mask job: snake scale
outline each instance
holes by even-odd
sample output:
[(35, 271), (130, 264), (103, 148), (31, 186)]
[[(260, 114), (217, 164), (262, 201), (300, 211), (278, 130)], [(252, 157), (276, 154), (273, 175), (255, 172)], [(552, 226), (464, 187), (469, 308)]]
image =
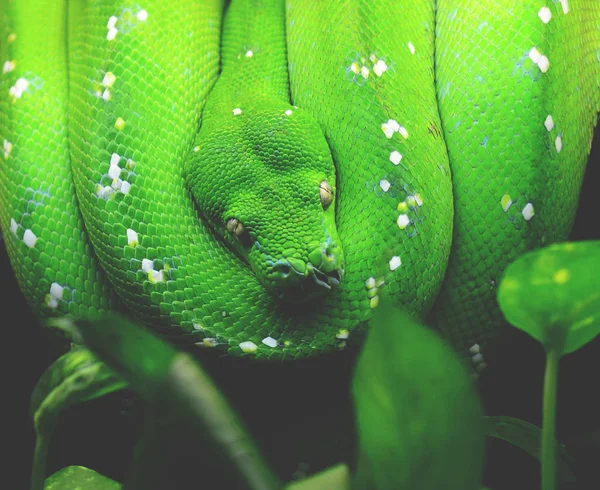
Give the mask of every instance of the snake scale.
[(505, 266), (525, 251), (566, 238), (572, 225), (600, 102), (600, 3), (595, 0), (397, 0), (234, 0), (227, 6), (217, 0), (80, 0), (1, 0), (0, 11), (0, 222), (10, 260), (24, 295), (43, 321), (57, 315), (92, 317), (108, 310), (123, 310), (173, 341), (277, 360), (316, 356), (361, 339), (383, 293), (404, 309), (434, 326), (462, 353), (475, 344), (483, 348), (503, 322), (494, 295)]

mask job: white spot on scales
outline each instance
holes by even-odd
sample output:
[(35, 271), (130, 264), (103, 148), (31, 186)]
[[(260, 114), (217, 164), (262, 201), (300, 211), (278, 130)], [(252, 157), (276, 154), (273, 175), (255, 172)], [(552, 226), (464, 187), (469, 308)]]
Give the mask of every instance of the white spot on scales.
[(112, 87), (116, 79), (116, 77), (113, 73), (109, 71), (108, 73), (107, 71), (103, 79), (102, 84), (104, 87), (108, 88)]
[(537, 47), (534, 47), (530, 50), (528, 55), (532, 62), (538, 66), (543, 73), (548, 71), (550, 65), (549, 60), (546, 56), (541, 53)]
[(3, 64), (3, 69), (2, 73), (4, 74), (13, 71), (16, 65), (16, 62), (14, 61), (9, 61), (11, 60), (7, 61)]
[(381, 128), (387, 138), (390, 139), (392, 138), (393, 134), (399, 130), (400, 126), (397, 121), (393, 119), (390, 119), (386, 122), (382, 123)]
[(21, 98), (22, 94), (26, 91), (29, 86), (29, 82), (24, 78), (19, 78), (15, 83), (9, 90), (9, 94), (15, 99)]
[(543, 73), (546, 73), (548, 70), (550, 65), (549, 60), (545, 55), (542, 55), (538, 63), (538, 66)]
[(110, 165), (112, 166), (114, 165), (118, 165), (119, 162), (121, 157), (116, 153), (112, 153), (110, 161)]
[(388, 67), (384, 60), (379, 60), (374, 64), (373, 69), (374, 73), (379, 77), (381, 77)]
[(206, 337), (208, 338), (204, 338), (202, 342), (204, 346), (205, 346), (210, 348), (215, 347), (218, 345), (218, 341), (216, 338), (212, 338)]
[(117, 165), (111, 165), (109, 168), (108, 174), (111, 179), (118, 179), (120, 175), (121, 170), (119, 166)]
[(13, 145), (8, 140), (4, 139), (3, 146), (4, 158), (7, 159), (8, 159), (12, 150)]
[(129, 246), (134, 247), (138, 245), (139, 243), (139, 238), (137, 232), (131, 229), (127, 229), (126, 233)]
[(107, 29), (108, 29), (106, 37), (107, 40), (114, 40), (119, 30), (115, 27), (118, 20), (116, 16), (111, 16), (108, 21), (107, 24)]
[(390, 270), (393, 271), (397, 269), (401, 264), (401, 260), (399, 256), (393, 256), (391, 260), (390, 258), (389, 264)]
[(388, 121), (381, 124), (381, 128), (387, 138), (390, 139), (392, 138), (394, 133), (399, 133), (406, 140), (409, 136), (408, 132), (405, 127), (400, 125), (397, 121), (393, 119), (389, 119)]
[(393, 151), (390, 155), (389, 159), (393, 164), (397, 166), (400, 162), (402, 159), (402, 155), (397, 151)]
[(144, 22), (146, 21), (148, 17), (148, 13), (146, 10), (142, 9), (136, 15), (136, 16), (140, 21)]
[(58, 307), (58, 303), (63, 297), (64, 292), (64, 288), (60, 285), (55, 282), (51, 284), (50, 291), (49, 295), (46, 296), (46, 303), (50, 308), (54, 309)]
[(562, 149), (562, 139), (560, 135), (555, 137), (555, 146), (557, 153), (560, 153)]
[(527, 221), (531, 220), (535, 213), (534, 210), (532, 203), (527, 203), (525, 207), (523, 208), (522, 213), (525, 220)]
[(273, 338), (269, 336), (262, 339), (262, 343), (272, 348), (274, 348), (278, 346), (278, 341)]
[(141, 265), (142, 271), (148, 275), (148, 280), (152, 283), (163, 282), (164, 280), (163, 270), (156, 271), (154, 268), (154, 262), (149, 259), (143, 259)]
[(112, 27), (110, 29), (109, 27), (107, 34), (106, 39), (110, 41), (115, 39), (116, 35), (117, 35), (118, 31), (116, 28)]
[(542, 6), (544, 7), (541, 7), (538, 13), (539, 18), (541, 19), (544, 24), (547, 24), (551, 19), (552, 15), (550, 9), (546, 6)]
[(257, 346), (251, 341), (240, 342), (239, 346), (242, 351), (246, 353), (251, 353), (256, 351), (257, 350)]
[(410, 224), (410, 220), (407, 214), (400, 214), (397, 220), (398, 227), (403, 230), (404, 229)]
[(478, 372), (482, 371), (486, 368), (486, 364), (484, 360), (483, 354), (480, 352), (480, 348), (479, 344), (475, 344), (470, 347), (469, 351), (472, 358), (472, 362), (476, 368)]
[(102, 186), (101, 184), (97, 184), (96, 187), (96, 193), (97, 197), (107, 200), (111, 200), (114, 196), (114, 191), (112, 187), (110, 186)]
[(24, 233), (23, 240), (26, 246), (30, 248), (34, 247), (37, 240), (37, 236), (30, 229), (26, 229)]

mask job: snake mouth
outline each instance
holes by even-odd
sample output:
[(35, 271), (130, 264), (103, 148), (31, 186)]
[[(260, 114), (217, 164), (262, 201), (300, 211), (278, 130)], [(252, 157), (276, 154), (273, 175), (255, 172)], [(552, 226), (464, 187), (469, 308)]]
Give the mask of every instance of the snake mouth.
[(314, 266), (310, 262), (306, 263), (299, 261), (282, 259), (277, 263), (275, 268), (277, 272), (275, 280), (278, 284), (277, 291), (279, 298), (285, 302), (298, 304), (317, 297), (323, 296), (339, 286), (344, 276), (344, 271), (343, 267), (337, 268), (326, 272)]
[(298, 274), (303, 275), (310, 284), (311, 279), (317, 288), (325, 288), (326, 290), (330, 290), (340, 285), (344, 276), (344, 269), (335, 269), (329, 272), (325, 272), (309, 263), (306, 267), (306, 273), (295, 269), (293, 265), (291, 265), (292, 270)]
[(343, 270), (336, 270), (326, 273), (317, 268), (313, 268), (309, 273), (309, 277), (311, 277), (317, 287), (321, 287), (330, 290), (338, 286), (342, 280), (343, 274)]

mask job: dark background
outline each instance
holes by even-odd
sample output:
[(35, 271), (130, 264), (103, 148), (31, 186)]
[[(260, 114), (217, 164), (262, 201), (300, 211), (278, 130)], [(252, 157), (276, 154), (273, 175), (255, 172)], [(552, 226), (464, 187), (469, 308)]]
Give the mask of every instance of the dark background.
[[(352, 370), (353, 352), (346, 352), (333, 358), (282, 365), (249, 364), (225, 358), (204, 358), (203, 363), (243, 418), (276, 473), (284, 480), (316, 471), (340, 461), (352, 461), (354, 452), (353, 421), (349, 385)], [(50, 361), (45, 334), (35, 320), (18, 288), (2, 243), (0, 247), (0, 323), (2, 330), (2, 405), (4, 409), (2, 435), (3, 455), (3, 481), (13, 481), (9, 488), (27, 488), (34, 441), (33, 427), (28, 413), (29, 395), (39, 376)], [(121, 395), (106, 398), (65, 412), (52, 443), (48, 470), (52, 472), (66, 465), (77, 464), (90, 467), (121, 481), (133, 455), (134, 442), (142, 426), (141, 408), (129, 399), (123, 400)], [(577, 460), (578, 488), (600, 488), (600, 448), (591, 446), (591, 433), (600, 431), (600, 382), (600, 337), (581, 350), (562, 359), (559, 377), (557, 432), (559, 440), (565, 443)], [(488, 414), (511, 415), (540, 425), (544, 354), (540, 345), (515, 329), (503, 333), (497, 343), (492, 362), (480, 383), (480, 392)], [(539, 489), (539, 465), (535, 459), (505, 443), (493, 441), (488, 446), (485, 480), (495, 490), (520, 488)], [(580, 205), (571, 240), (600, 239), (598, 212), (600, 208), (600, 131), (597, 126), (581, 197)], [(203, 488), (209, 477), (219, 479), (210, 452), (200, 452), (188, 456), (184, 465), (198, 474), (198, 488)]]

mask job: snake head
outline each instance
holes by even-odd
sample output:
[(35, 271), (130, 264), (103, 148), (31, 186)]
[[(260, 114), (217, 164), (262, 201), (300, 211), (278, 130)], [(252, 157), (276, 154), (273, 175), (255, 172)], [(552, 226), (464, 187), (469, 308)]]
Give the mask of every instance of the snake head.
[(332, 157), (320, 127), (308, 114), (280, 103), (265, 103), (245, 108), (246, 119), (240, 117), (222, 126), (214, 125), (198, 136), (199, 151), (191, 154), (186, 165), (186, 179), (202, 216), (218, 236), (248, 262), (258, 279), (271, 294), (284, 301), (298, 303), (329, 293), (339, 285), (344, 275), (344, 256), (335, 221), (336, 176)]

